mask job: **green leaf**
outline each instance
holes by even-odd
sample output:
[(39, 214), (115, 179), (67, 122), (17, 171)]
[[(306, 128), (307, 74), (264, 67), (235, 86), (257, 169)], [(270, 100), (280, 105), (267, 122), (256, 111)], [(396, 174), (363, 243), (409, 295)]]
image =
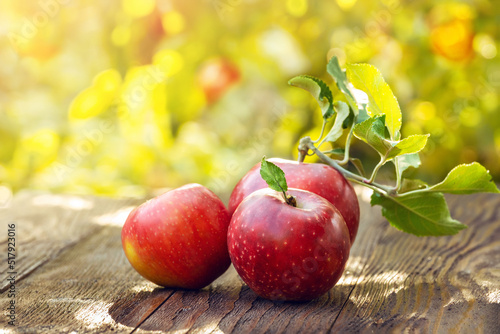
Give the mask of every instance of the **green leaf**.
[(428, 190), (432, 191), (443, 192), (454, 194), (470, 194), (480, 192), (484, 192), (499, 193), (499, 190), (492, 180), (492, 178), (487, 169), (477, 162), (459, 165), (450, 171), (444, 180), (440, 183), (433, 186)]
[(427, 188), (425, 187), (429, 186), (424, 181), (417, 179), (403, 179), (400, 191), (400, 193), (404, 193), (410, 191)]
[(359, 139), (365, 142), (371, 146), (382, 155), (385, 156), (388, 152), (393, 147), (390, 141), (385, 138), (385, 128), (384, 121), (385, 115), (376, 117), (370, 118), (361, 123), (356, 124), (353, 131), (354, 135)]
[(360, 123), (366, 120), (371, 117), (367, 114), (366, 108), (364, 109), (360, 109), (359, 112), (358, 116), (356, 120), (356, 123)]
[(376, 121), (373, 123), (371, 131), (379, 137), (386, 140), (386, 141), (392, 148), (393, 144), (388, 140), (388, 135), (386, 131), (385, 120), (385, 115), (382, 115), (382, 117), (378, 117)]
[(372, 205), (382, 205), (382, 213), (387, 219), (391, 225), (402, 231), (419, 236), (439, 236), (456, 234), (467, 226), (451, 218), (444, 196), (440, 193), (430, 193), (424, 192), (402, 197), (388, 197), (375, 192), (372, 196), (371, 201)]
[(335, 109), (337, 113), (334, 124), (328, 134), (326, 135), (325, 140), (330, 142), (334, 142), (341, 137), (344, 129), (343, 124), (345, 120), (349, 115), (349, 108), (347, 104), (341, 101), (337, 101), (335, 104)]
[(330, 118), (333, 115), (334, 111), (332, 107), (333, 103), (333, 97), (331, 92), (327, 84), (320, 79), (316, 78), (312, 76), (305, 75), (301, 75), (293, 78), (288, 81), (289, 85), (301, 88), (309, 92), (317, 101), (321, 109), (323, 117), (325, 120)]
[(394, 160), (394, 162), (399, 164), (399, 177), (401, 177), (406, 170), (410, 167), (417, 168), (420, 166), (421, 162), (418, 153), (412, 153), (414, 154), (409, 154), (398, 156)]
[(340, 65), (336, 56), (332, 57), (327, 65), (327, 72), (331, 75), (340, 91), (343, 93), (349, 105), (353, 111), (355, 115), (358, 115), (358, 108), (355, 96), (349, 86), (349, 82), (347, 79), (345, 72), (341, 69)]
[(377, 68), (369, 64), (346, 64), (347, 72), (347, 77), (355, 87), (363, 91), (368, 95), (369, 103), (367, 109), (369, 115), (373, 116), (385, 114), (386, 116), (385, 123), (389, 131), (391, 139), (395, 140), (398, 139), (402, 121), (401, 111), (397, 100), (389, 86), (384, 80), (381, 74)]
[(369, 118), (364, 121), (360, 123), (356, 124), (353, 130), (354, 135), (359, 139), (363, 140), (363, 141), (367, 142), (366, 138), (368, 137), (371, 130), (372, 125), (377, 122), (382, 122), (382, 126), (384, 122), (383, 117), (385, 116), (380, 116), (378, 117)]
[(282, 192), (286, 192), (288, 190), (286, 181), (285, 174), (279, 167), (272, 163), (266, 160), (265, 155), (261, 162), (260, 175), (266, 182), (270, 188), (276, 191)]
[(356, 124), (354, 127), (354, 135), (371, 146), (381, 154), (385, 161), (389, 161), (398, 156), (414, 154), (421, 150), (425, 147), (429, 135), (414, 135), (399, 141), (387, 140), (386, 127), (384, 121), (385, 115), (370, 118), (361, 123)]
[(417, 153), (423, 149), (426, 145), (429, 134), (424, 135), (413, 135), (401, 140), (388, 152), (386, 160), (390, 160), (397, 156), (409, 154)]

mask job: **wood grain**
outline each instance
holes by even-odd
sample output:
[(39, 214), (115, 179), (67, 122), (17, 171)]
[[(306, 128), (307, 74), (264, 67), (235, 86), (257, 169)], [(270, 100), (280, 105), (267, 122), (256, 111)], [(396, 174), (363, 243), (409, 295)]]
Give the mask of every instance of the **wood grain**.
[(368, 264), (333, 329), (334, 332), (385, 332), (482, 333), (499, 333), (500, 326), (500, 196), (492, 194), (480, 194), (466, 197), (448, 196), (448, 202), (452, 213), (455, 218), (467, 224), (469, 228), (454, 236), (434, 238), (420, 238), (403, 233), (387, 226), (367, 262)]
[[(127, 212), (139, 201), (123, 200), (112, 200), (104, 198), (67, 196), (33, 193), (22, 193), (13, 201), (12, 206), (2, 218), (16, 224), (18, 250), (17, 271), (21, 274), (16, 283), (16, 303), (17, 321), (16, 332), (25, 333), (48, 331), (57, 333), (70, 331), (95, 332), (112, 329), (119, 329), (128, 333), (131, 329), (116, 322), (110, 310), (114, 303), (118, 303), (126, 308), (130, 304), (134, 305), (128, 315), (123, 316), (123, 320), (133, 324), (132, 329), (144, 319), (172, 292), (160, 289), (146, 282), (130, 268), (121, 250), (120, 227)], [(6, 292), (0, 294), (0, 305), (6, 305), (10, 300)], [(0, 328), (13, 328), (7, 325), (8, 318), (4, 315), (0, 320)], [(26, 269), (32, 267), (31, 272)]]
[[(54, 333), (81, 332), (154, 333), (158, 332), (185, 333), (346, 333), (369, 332), (498, 333), (500, 309), (500, 196), (486, 194), (448, 198), (452, 215), (470, 227), (455, 236), (435, 238), (418, 238), (395, 230), (381, 217), (379, 208), (371, 208), (364, 200), (361, 204), (362, 223), (343, 277), (327, 295), (307, 303), (273, 302), (259, 298), (241, 281), (232, 267), (226, 273), (207, 288), (197, 291), (162, 289), (148, 282), (132, 270), (121, 249), (120, 230), (127, 213), (137, 201), (113, 200), (104, 198), (51, 195), (26, 192), (15, 198), (11, 208), (2, 211), (2, 221), (16, 222), (19, 248), (19, 267), (24, 276), (16, 285), (18, 292), (16, 300), (18, 325), (15, 333), (49, 332)], [(4, 291), (0, 296), (0, 304), (5, 306), (9, 299)], [(6, 316), (0, 318), (0, 328), (8, 328)]]
[[(16, 328), (19, 333), (49, 330), (54, 333), (71, 331), (86, 332), (107, 332), (111, 330), (127, 333), (143, 321), (166, 299), (172, 294), (172, 290), (162, 289), (148, 283), (131, 269), (121, 250), (120, 228), (108, 226), (103, 228), (97, 233), (83, 240), (21, 281), (17, 284), (18, 295), (16, 299), (18, 324)], [(0, 298), (0, 303), (5, 306), (8, 301), (5, 293)], [(7, 327), (6, 321), (4, 317), (0, 321), (0, 327)], [(120, 309), (121, 313), (116, 313), (115, 309)]]
[[(39, 267), (58, 256), (61, 252), (103, 228), (99, 221), (91, 221), (103, 217), (115, 210), (126, 210), (138, 201), (122, 200), (113, 200), (102, 197), (88, 197), (32, 192), (21, 192), (14, 199), (8, 209), (0, 209), (0, 219), (2, 227), (0, 234), (0, 246), (5, 249), (7, 245), (7, 224), (16, 223), (16, 241), (18, 245), (17, 249), (16, 263), (17, 279), (21, 280)], [(0, 293), (6, 290), (8, 282), (3, 279), (0, 283)], [(7, 277), (7, 267), (2, 265), (0, 269), (0, 277)]]

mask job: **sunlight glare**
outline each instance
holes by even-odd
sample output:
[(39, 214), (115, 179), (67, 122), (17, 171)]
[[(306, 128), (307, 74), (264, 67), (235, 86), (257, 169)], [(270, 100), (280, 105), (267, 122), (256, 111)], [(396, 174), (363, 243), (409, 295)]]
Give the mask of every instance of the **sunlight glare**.
[(60, 207), (68, 208), (74, 210), (88, 210), (94, 208), (94, 203), (89, 200), (74, 196), (62, 195), (46, 194), (35, 196), (32, 200), (32, 204), (35, 206)]
[(102, 215), (94, 218), (92, 222), (99, 224), (99, 225), (122, 226), (123, 226), (124, 223), (129, 214), (135, 207), (133, 206), (129, 206), (124, 208), (123, 208), (116, 211), (112, 213)]

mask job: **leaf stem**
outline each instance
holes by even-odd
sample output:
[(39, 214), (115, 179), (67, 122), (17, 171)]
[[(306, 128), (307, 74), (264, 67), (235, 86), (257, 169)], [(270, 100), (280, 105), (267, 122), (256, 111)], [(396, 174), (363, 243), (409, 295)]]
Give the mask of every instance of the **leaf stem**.
[(396, 192), (395, 197), (404, 197), (409, 196), (420, 193), (425, 192), (430, 192), (428, 193), (432, 192), (432, 190), (430, 191), (429, 190), (430, 187), (424, 187), (426, 188), (417, 189), (410, 191), (402, 193), (397, 193)]
[(371, 189), (382, 194), (386, 196), (392, 196), (392, 193), (381, 188), (385, 188), (384, 186), (373, 183), (374, 184), (368, 184), (368, 183), (357, 180), (347, 177), (345, 177), (349, 180), (354, 183), (359, 184), (366, 187)]
[(317, 148), (321, 147), (324, 143), (326, 140), (326, 136), (324, 139), (323, 137), (323, 141), (322, 139), (320, 143), (319, 141), (319, 145), (318, 143)]
[(395, 169), (396, 173), (397, 181), (396, 179), (396, 184), (395, 189), (394, 187), (395, 192), (399, 192), (401, 190), (402, 184), (402, 176), (400, 172), (399, 163), (397, 156), (394, 160)]
[(364, 170), (362, 169), (362, 165), (360, 166), (356, 163), (354, 162), (354, 159), (350, 161), (354, 164), (353, 165), (361, 176), (364, 176)]
[(377, 174), (380, 168), (384, 165), (386, 161), (384, 156), (381, 156), (381, 160), (380, 161), (375, 167), (373, 170), (372, 174), (370, 178), (367, 183), (371, 183), (370, 184), (374, 182)]
[(275, 177), (275, 181), (279, 188), (280, 188), (283, 195), (284, 199), (288, 205), (289, 203), (290, 205), (289, 201), (289, 198), (293, 198), (292, 196), (288, 196), (286, 192), (276, 179)]
[(326, 120), (323, 120), (322, 129), (321, 127), (321, 132), (317, 140), (313, 141), (313, 143), (317, 143), (318, 142), (322, 139), (324, 132), (327, 122)]
[(348, 163), (349, 161), (349, 154), (350, 146), (352, 138), (354, 126), (356, 124), (356, 120), (357, 118), (355, 115), (355, 117), (352, 124), (350, 129), (346, 140), (344, 156), (343, 160), (339, 161), (338, 162), (339, 165), (344, 165)]

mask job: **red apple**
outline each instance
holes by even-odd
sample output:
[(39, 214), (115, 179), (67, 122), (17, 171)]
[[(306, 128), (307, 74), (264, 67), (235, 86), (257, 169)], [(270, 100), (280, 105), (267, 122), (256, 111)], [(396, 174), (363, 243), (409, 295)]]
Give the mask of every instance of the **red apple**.
[(159, 285), (166, 287), (175, 287), (191, 289), (199, 289), (209, 284), (227, 270), (230, 264), (230, 260), (227, 248), (227, 234), (230, 217), (226, 208), (222, 202), (213, 192), (198, 184), (189, 184), (167, 192), (141, 205), (130, 213), (122, 229), (122, 243), (126, 256), (133, 267), (145, 278)]
[(282, 194), (267, 188), (257, 191), (245, 198), (233, 214), (228, 233), (228, 247), (232, 263), (243, 280), (254, 292), (267, 299), (305, 301), (319, 297), (331, 289), (342, 275), (350, 250), (349, 231), (341, 214), (330, 202), (312, 192), (296, 189), (288, 189), (287, 193), (296, 199), (296, 207), (286, 203)]
[[(341, 213), (346, 223), (350, 233), (351, 245), (354, 241), (358, 230), (360, 212), (358, 200), (354, 190), (350, 183), (335, 169), (325, 164), (305, 163), (276, 158), (272, 158), (267, 160), (275, 164), (283, 170), (289, 187), (307, 190), (323, 197), (333, 204)], [(243, 199), (258, 189), (266, 188), (267, 184), (262, 178), (260, 174), (260, 163), (258, 163), (241, 179), (235, 187), (230, 197), (229, 204), (229, 213), (232, 214), (236, 209)]]

